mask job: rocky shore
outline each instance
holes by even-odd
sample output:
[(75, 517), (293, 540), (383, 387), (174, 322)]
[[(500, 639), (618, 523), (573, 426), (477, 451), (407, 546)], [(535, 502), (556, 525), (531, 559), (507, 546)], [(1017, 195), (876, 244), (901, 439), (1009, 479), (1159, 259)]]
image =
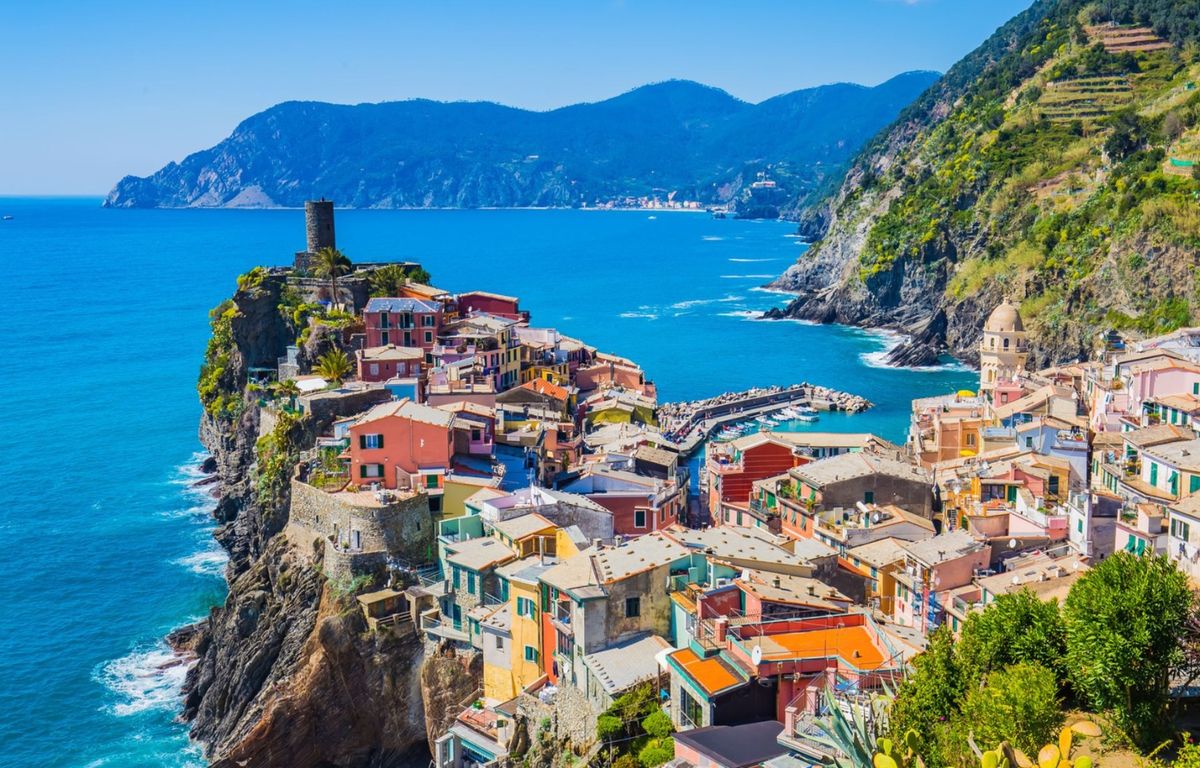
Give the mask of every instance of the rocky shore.
[[(212, 474), (204, 480), (218, 498), (216, 537), (229, 554), (227, 599), (200, 622), (172, 632), (167, 641), (185, 663), (192, 663), (184, 687), (183, 718), (213, 766), (287, 766), (291, 768), (345, 767), (404, 768), (429, 764), (428, 740), (446, 719), (441, 708), (471, 693), (442, 681), (435, 692), (423, 686), (424, 652), (419, 638), (369, 632), (352, 599), (324, 576), (320, 549), (301, 553), (280, 533), (288, 523), (289, 497), (265, 497), (256, 445), (261, 435), (257, 398), (247, 390), (247, 368), (272, 365), (297, 335), (277, 309), (284, 278), (271, 275), (259, 285), (239, 289), (233, 297), (227, 349), (219, 350), (223, 364), (218, 384), (222, 391), (242, 400), (238, 406), (202, 416), (199, 438), (211, 456), (203, 468)], [(457, 686), (474, 689), (475, 681), (464, 675)]]

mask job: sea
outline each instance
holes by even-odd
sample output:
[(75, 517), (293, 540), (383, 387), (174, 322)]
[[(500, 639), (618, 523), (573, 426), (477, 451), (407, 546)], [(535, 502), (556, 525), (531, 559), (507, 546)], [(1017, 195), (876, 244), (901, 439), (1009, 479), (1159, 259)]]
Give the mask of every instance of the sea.
[[(106, 210), (97, 198), (0, 198), (0, 257), (4, 281), (0, 329), (0, 421), (10, 432), (0, 462), (0, 587), (0, 766), (159, 767), (204, 765), (203, 757), (176, 718), (185, 670), (160, 639), (170, 630), (204, 615), (224, 597), (224, 555), (211, 538), (213, 500), (194, 486), (204, 455), (196, 437), (199, 409), (194, 386), (208, 331), (208, 310), (233, 291), (236, 276), (256, 265), (286, 264), (305, 243), (302, 210)], [(337, 244), (353, 260), (409, 259), (426, 265), (436, 285), (451, 291), (481, 289), (519, 296), (537, 326), (549, 326), (642, 364), (664, 400), (695, 399), (754, 386), (808, 381), (864, 395), (877, 405), (862, 415), (825, 414), (809, 430), (872, 431), (894, 441), (904, 440), (910, 399), (972, 386), (976, 375), (951, 359), (930, 370), (886, 368), (882, 357), (899, 339), (893, 335), (803, 322), (758, 320), (757, 314), (789, 298), (762, 287), (806, 251), (789, 223), (714, 219), (703, 213), (563, 210), (337, 211)]]

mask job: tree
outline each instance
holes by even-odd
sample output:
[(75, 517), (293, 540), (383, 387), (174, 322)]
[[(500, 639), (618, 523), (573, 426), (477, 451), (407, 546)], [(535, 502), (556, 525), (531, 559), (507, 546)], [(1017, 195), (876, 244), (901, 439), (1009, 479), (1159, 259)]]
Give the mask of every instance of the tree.
[(338, 303), (337, 278), (348, 274), (352, 267), (350, 260), (338, 249), (330, 247), (323, 247), (314, 254), (312, 262), (312, 269), (315, 275), (320, 278), (328, 278), (330, 282), (330, 294), (331, 306), (336, 306)]
[(337, 385), (341, 384), (349, 374), (352, 368), (351, 362), (348, 356), (343, 350), (335, 348), (319, 358), (316, 370), (321, 377)]
[(942, 625), (930, 638), (927, 649), (912, 660), (913, 672), (899, 687), (888, 718), (888, 726), (894, 740), (899, 741), (908, 730), (914, 730), (919, 737), (914, 749), (925, 758), (926, 765), (933, 768), (943, 765), (939, 744), (950, 718), (957, 713), (963, 694), (963, 683), (954, 654), (954, 638), (948, 626)]
[(1181, 644), (1193, 599), (1185, 577), (1166, 556), (1141, 557), (1119, 551), (1083, 576), (1070, 590), (1064, 609), (1068, 670), (1073, 689), (1093, 711), (1112, 711), (1118, 721), (1141, 745), (1149, 744), (1167, 725), (1166, 709), (1170, 673), (1182, 660)]
[(371, 296), (393, 297), (398, 295), (407, 282), (427, 283), (430, 279), (429, 273), (420, 266), (406, 266), (398, 264), (389, 264), (373, 271), (370, 276)]
[(296, 398), (301, 394), (299, 387), (294, 379), (289, 378), (280, 381), (274, 382), (271, 388), (276, 396), (287, 399), (289, 407), (294, 407)]
[(966, 688), (974, 687), (990, 673), (1021, 662), (1035, 662), (1054, 673), (1061, 691), (1066, 682), (1065, 654), (1066, 650), (1066, 633), (1058, 603), (1041, 601), (1029, 589), (1001, 596), (984, 610), (970, 615), (965, 623), (956, 649), (959, 668)]
[(1006, 741), (1029, 755), (1037, 754), (1042, 745), (1052, 741), (1063, 721), (1058, 694), (1058, 680), (1054, 672), (1039, 664), (1023, 662), (989, 673), (983, 686), (970, 688), (952, 727), (954, 756), (957, 760), (970, 762), (971, 752), (967, 737), (972, 737), (980, 749), (993, 749)]

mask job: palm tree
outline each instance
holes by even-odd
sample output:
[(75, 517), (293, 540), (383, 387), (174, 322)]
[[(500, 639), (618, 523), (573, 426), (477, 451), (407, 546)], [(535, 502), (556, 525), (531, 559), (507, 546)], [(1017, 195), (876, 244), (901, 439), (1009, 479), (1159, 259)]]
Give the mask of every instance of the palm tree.
[(319, 358), (316, 370), (321, 377), (337, 385), (342, 384), (352, 368), (351, 362), (345, 351), (335, 348)]
[(313, 272), (318, 278), (329, 278), (331, 289), (331, 307), (336, 307), (338, 303), (337, 278), (347, 274), (351, 271), (352, 265), (349, 259), (338, 249), (331, 247), (323, 247), (313, 255), (312, 268)]
[(295, 380), (291, 378), (276, 382), (272, 385), (272, 389), (277, 397), (286, 398), (288, 402), (288, 407), (294, 409), (296, 399), (300, 394), (300, 390)]
[(371, 275), (371, 296), (395, 297), (399, 295), (406, 283), (411, 282), (425, 283), (430, 279), (428, 274), (422, 267), (408, 267), (398, 264), (389, 264), (375, 270)]

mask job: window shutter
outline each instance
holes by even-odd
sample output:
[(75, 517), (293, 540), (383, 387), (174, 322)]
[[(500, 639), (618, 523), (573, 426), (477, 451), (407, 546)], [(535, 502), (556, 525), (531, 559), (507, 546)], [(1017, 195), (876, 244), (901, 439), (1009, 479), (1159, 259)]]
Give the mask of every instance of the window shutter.
[(382, 449), (384, 446), (384, 437), (382, 433), (377, 436), (377, 448)]
[(360, 434), (358, 438), (359, 444), (359, 449), (366, 449), (366, 434)]
[(360, 477), (364, 479), (368, 477), (367, 470), (367, 465), (363, 463), (360, 467)]

